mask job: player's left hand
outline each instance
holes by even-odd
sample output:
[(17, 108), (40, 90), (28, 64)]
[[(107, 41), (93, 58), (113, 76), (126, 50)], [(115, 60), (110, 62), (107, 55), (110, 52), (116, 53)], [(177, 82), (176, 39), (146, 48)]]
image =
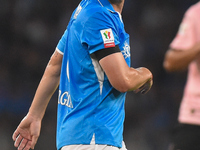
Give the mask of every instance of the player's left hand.
[(146, 94), (151, 88), (153, 84), (153, 79), (149, 79), (148, 81), (139, 88), (136, 90), (134, 90), (135, 93), (139, 93), (140, 92), (142, 94)]
[(34, 149), (34, 147), (36, 143), (40, 133), (41, 123), (41, 121), (39, 120), (37, 120), (33, 117), (29, 115), (27, 115), (21, 122), (13, 134), (13, 136), (12, 137), (15, 143), (14, 142), (14, 146), (18, 148), (18, 150), (25, 150)]

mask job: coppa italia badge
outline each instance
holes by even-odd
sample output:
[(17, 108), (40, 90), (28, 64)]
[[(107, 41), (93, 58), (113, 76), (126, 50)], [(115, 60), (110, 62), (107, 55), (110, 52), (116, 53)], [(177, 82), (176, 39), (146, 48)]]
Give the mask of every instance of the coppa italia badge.
[(114, 38), (113, 33), (111, 29), (104, 29), (106, 30), (102, 30), (100, 31), (104, 42), (104, 47), (107, 48), (111, 47), (115, 47)]

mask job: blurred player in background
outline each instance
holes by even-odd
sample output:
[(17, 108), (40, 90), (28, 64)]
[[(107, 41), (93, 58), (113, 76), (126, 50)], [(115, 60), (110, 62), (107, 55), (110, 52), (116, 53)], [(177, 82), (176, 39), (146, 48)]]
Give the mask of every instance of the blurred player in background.
[(200, 135), (200, 2), (199, 2), (189, 8), (186, 12), (183, 19), (178, 32), (175, 38), (170, 45), (170, 49), (166, 53), (164, 61), (164, 67), (167, 71), (171, 72), (176, 71), (180, 71), (186, 69), (188, 66), (188, 73), (187, 80), (179, 112), (178, 122), (179, 120), (179, 126), (175, 129), (173, 137), (173, 142), (170, 146), (169, 150), (200, 150), (200, 141), (199, 143)]
[(19, 125), (13, 135), (14, 145), (19, 149), (27, 150), (34, 147), (36, 143), (40, 133), (42, 119), (45, 113), (46, 108), (51, 97), (59, 85), (59, 95), (57, 121), (57, 150), (82, 150), (84, 149), (93, 150), (95, 149), (100, 150), (126, 150), (123, 140), (124, 107), (126, 92), (131, 91), (145, 93), (149, 91), (152, 85), (152, 74), (148, 69), (143, 67), (134, 69), (130, 65), (130, 56), (129, 35), (125, 32), (121, 14), (124, 3), (124, 0), (82, 0), (72, 15), (66, 31), (59, 42), (56, 49), (49, 62), (39, 85), (28, 113)]

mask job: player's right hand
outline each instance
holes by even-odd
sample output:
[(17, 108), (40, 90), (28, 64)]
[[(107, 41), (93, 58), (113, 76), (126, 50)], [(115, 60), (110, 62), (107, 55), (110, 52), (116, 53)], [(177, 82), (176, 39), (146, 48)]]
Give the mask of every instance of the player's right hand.
[(35, 118), (28, 114), (21, 122), (13, 134), (13, 136), (12, 137), (15, 143), (14, 142), (14, 146), (18, 148), (18, 150), (25, 150), (34, 149), (35, 145), (40, 134), (41, 124), (41, 120)]
[(151, 79), (153, 78), (149, 79), (146, 83), (136, 90), (134, 90), (135, 93), (139, 93), (140, 92), (142, 94), (146, 94), (151, 88), (153, 84), (153, 79)]

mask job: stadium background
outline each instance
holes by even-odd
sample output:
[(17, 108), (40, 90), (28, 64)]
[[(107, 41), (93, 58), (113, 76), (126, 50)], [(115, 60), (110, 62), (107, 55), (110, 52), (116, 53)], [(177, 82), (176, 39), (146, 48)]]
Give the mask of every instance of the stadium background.
[[(184, 13), (189, 6), (197, 2), (197, 0), (153, 0), (149, 1), (143, 0), (126, 0), (123, 12), (122, 13), (126, 31), (131, 35), (132, 66), (135, 67), (143, 66), (147, 67), (153, 72), (154, 78), (154, 84), (150, 92), (146, 95), (141, 95), (128, 92), (126, 103), (126, 115), (124, 139), (129, 150), (167, 150), (170, 134), (174, 125), (177, 123), (177, 117), (179, 105), (181, 99), (186, 77), (186, 72), (169, 74), (165, 72), (162, 66), (164, 55), (176, 33)], [(58, 0), (54, 1), (38, 0), (0, 0), (0, 94), (0, 147), (4, 150), (15, 150), (11, 137), (13, 132), (21, 120), (27, 112), (32, 100), (35, 91), (48, 61), (65, 29), (71, 14), (79, 2), (79, 0)], [(47, 109), (42, 127), (41, 135), (35, 148), (37, 150), (55, 150), (56, 115), (57, 99), (57, 92), (53, 97)]]

